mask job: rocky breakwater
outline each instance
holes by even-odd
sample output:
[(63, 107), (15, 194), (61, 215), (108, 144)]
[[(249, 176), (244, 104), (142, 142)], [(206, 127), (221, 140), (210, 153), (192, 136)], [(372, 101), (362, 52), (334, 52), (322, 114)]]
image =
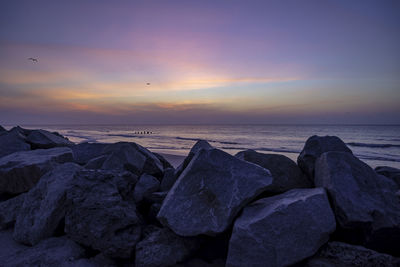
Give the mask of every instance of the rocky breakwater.
[(400, 208), (396, 170), (379, 168), (375, 171), (354, 156), (349, 148), (337, 137), (309, 137), (297, 163), (281, 155), (264, 154), (248, 150), (234, 156), (213, 147), (205, 141), (199, 141), (193, 147), (188, 156), (176, 170), (162, 157), (137, 144), (124, 142), (113, 144), (73, 144), (58, 134), (40, 130), (28, 130), (17, 127), (7, 131), (1, 128), (0, 135), (0, 266), (292, 266), (400, 266), (399, 255)]

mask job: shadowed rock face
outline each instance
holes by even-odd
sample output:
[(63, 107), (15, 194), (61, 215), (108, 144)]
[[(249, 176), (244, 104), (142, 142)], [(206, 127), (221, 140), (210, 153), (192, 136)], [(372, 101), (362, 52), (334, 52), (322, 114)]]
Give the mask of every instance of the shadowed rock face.
[(135, 187), (133, 195), (136, 202), (140, 202), (141, 201), (145, 198), (150, 196), (151, 193), (155, 192), (159, 189), (160, 183), (156, 178), (152, 176), (147, 174), (143, 174), (139, 179), (139, 180)]
[(0, 202), (0, 230), (5, 229), (6, 229), (13, 226), (16, 220), (18, 214), (23, 204), (25, 196), (25, 194), (22, 194), (10, 199), (6, 201)]
[(110, 144), (96, 143), (81, 143), (71, 147), (72, 151), (73, 151), (74, 161), (75, 162), (79, 164), (85, 164), (91, 160), (92, 159), (100, 156), (104, 154), (103, 149), (109, 145)]
[(67, 204), (66, 201), (66, 193), (75, 175), (81, 168), (79, 165), (72, 163), (66, 163), (57, 167), (42, 177), (35, 187), (25, 194), (24, 202), (18, 213), (14, 230), (14, 239), (19, 242), (30, 245), (35, 245), (40, 241), (49, 237), (53, 236), (57, 228), (64, 218)]
[(26, 151), (31, 149), (31, 146), (27, 143), (26, 142), (26, 138), (24, 135), (17, 131), (12, 131), (8, 132), (0, 132), (0, 158), (18, 151)]
[(287, 266), (296, 263), (313, 255), (329, 239), (329, 235), (335, 231), (335, 220), (334, 215), (330, 207), (328, 199), (324, 189), (320, 188), (314, 189), (294, 189), (283, 194), (272, 197), (261, 199), (247, 206), (236, 220), (234, 225), (229, 247), (228, 256), (226, 266), (272, 266)]
[(400, 188), (400, 169), (384, 166), (380, 166), (380, 167), (375, 168), (375, 170), (378, 174), (383, 175), (391, 179), (397, 184), (398, 188)]
[(337, 151), (346, 152), (352, 154), (352, 152), (346, 145), (342, 140), (335, 136), (317, 136), (315, 135), (308, 138), (303, 149), (298, 157), (297, 161), (298, 165), (309, 178), (309, 179), (313, 180), (314, 174), (315, 162), (320, 155), (326, 152), (333, 151)]
[(4, 193), (15, 194), (25, 192), (32, 188), (38, 181), (43, 174), (55, 167), (58, 163), (62, 163), (72, 161), (72, 152), (70, 148), (62, 147), (64, 148), (41, 149), (29, 151), (22, 151), (11, 154), (4, 157), (0, 158), (0, 194)]
[(73, 143), (60, 135), (56, 134), (43, 130), (32, 130), (27, 136), (26, 141), (30, 144), (33, 149), (44, 149), (63, 146), (69, 146), (73, 145)]
[(272, 178), (269, 171), (256, 165), (238, 159), (218, 149), (212, 149), (208, 150), (202, 149), (196, 155), (185, 169), (169, 192), (164, 201), (158, 216), (159, 221), (170, 228), (179, 235), (186, 236), (193, 236), (202, 234), (213, 235), (225, 231), (242, 208), (266, 189), (272, 182)]
[(361, 232), (361, 240), (357, 242), (364, 242), (367, 246), (375, 249), (379, 251), (385, 251), (392, 254), (399, 254), (400, 232), (400, 203), (398, 198), (395, 194), (396, 187), (394, 182), (383, 176), (378, 177), (374, 170), (351, 154), (342, 152), (326, 152), (317, 161), (315, 167), (315, 185), (326, 188), (331, 200), (339, 226), (348, 232), (345, 236), (349, 237), (354, 233)]
[(259, 153), (253, 150), (247, 150), (237, 153), (235, 156), (240, 159), (256, 164), (270, 171), (274, 179), (272, 184), (267, 191), (271, 193), (282, 193), (295, 188), (307, 188), (312, 187), (312, 183), (301, 171), (295, 162), (285, 156), (276, 154), (267, 154)]
[(141, 232), (140, 220), (138, 218), (134, 204), (130, 202), (124, 201), (119, 192), (118, 187), (114, 184), (115, 175), (105, 171), (83, 170), (76, 174), (72, 185), (67, 192), (67, 199), (69, 206), (65, 218), (65, 231), (70, 239), (99, 251), (103, 252), (107, 256), (119, 258), (129, 258), (136, 244), (139, 240)]

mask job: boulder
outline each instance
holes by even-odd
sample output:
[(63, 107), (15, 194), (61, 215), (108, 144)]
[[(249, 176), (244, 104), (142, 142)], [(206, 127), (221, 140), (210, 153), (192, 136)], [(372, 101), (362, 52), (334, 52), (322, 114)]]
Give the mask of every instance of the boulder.
[(161, 181), (160, 188), (161, 191), (168, 191), (171, 189), (175, 182), (177, 178), (175, 175), (175, 170), (172, 168), (168, 168), (164, 170), (164, 175)]
[(143, 267), (174, 266), (176, 263), (181, 262), (193, 254), (194, 251), (199, 247), (200, 243), (199, 238), (189, 237), (180, 237), (167, 228), (160, 228), (147, 235), (144, 239), (137, 243), (136, 250), (135, 267)]
[(243, 212), (235, 221), (232, 234), (230, 241), (226, 266), (266, 266), (266, 262), (270, 266), (287, 266), (301, 261), (315, 254), (322, 245), (328, 241), (330, 234), (335, 231), (335, 218), (329, 204), (328, 198), (324, 189), (320, 188), (315, 188), (311, 189), (294, 189), (279, 195), (267, 198), (261, 199), (244, 208)]
[(256, 165), (238, 159), (218, 149), (201, 149), (190, 162), (167, 195), (158, 214), (158, 220), (179, 235), (186, 236), (194, 236), (202, 234), (213, 235), (223, 232), (229, 227), (235, 217), (245, 205), (253, 200), (267, 188), (271, 185), (273, 180), (269, 171)]
[(37, 184), (25, 196), (23, 204), (18, 213), (14, 230), (14, 239), (22, 244), (35, 245), (40, 241), (53, 236), (64, 219), (67, 206), (66, 199), (66, 193), (75, 175), (82, 167), (74, 163), (65, 163), (55, 168), (43, 176)]
[(134, 201), (134, 192), (135, 186), (138, 181), (138, 177), (130, 172), (127, 171), (119, 172), (106, 171), (106, 173), (109, 173), (114, 175), (113, 182), (116, 186), (120, 195), (121, 195), (122, 199), (126, 201)]
[(73, 145), (73, 143), (64, 137), (61, 136), (47, 131), (45, 130), (32, 130), (29, 135), (27, 135), (26, 141), (30, 144), (32, 149), (43, 149), (52, 148), (56, 147), (69, 146)]
[(393, 180), (397, 185), (400, 189), (400, 169), (392, 168), (394, 167), (382, 166), (378, 166), (380, 167), (376, 167), (375, 170), (378, 174), (383, 175)]
[(0, 193), (17, 194), (28, 191), (30, 189), (37, 183), (41, 176), (54, 167), (58, 163), (62, 163), (72, 161), (72, 152), (70, 148), (65, 147), (46, 149), (41, 149), (29, 151), (22, 151), (11, 154), (4, 157), (0, 158)]
[(150, 196), (151, 193), (155, 192), (159, 189), (160, 183), (157, 178), (147, 174), (143, 174), (139, 179), (135, 187), (133, 196), (136, 202), (140, 202), (141, 201), (146, 197)]
[(335, 241), (325, 244), (321, 249), (314, 257), (307, 261), (306, 266), (309, 267), (334, 266), (353, 266), (374, 267), (378, 266), (385, 267), (393, 267), (400, 266), (400, 259), (391, 256), (386, 254), (382, 254), (372, 250), (365, 248), (361, 246), (357, 246)]
[(400, 216), (400, 202), (396, 195), (396, 186), (391, 180), (382, 176), (379, 177), (372, 168), (349, 153), (343, 152), (328, 152), (321, 155), (315, 165), (315, 185), (319, 187), (323, 187), (327, 189), (336, 217), (339, 226), (345, 233), (343, 237), (350, 242), (359, 242), (366, 245), (367, 247), (392, 254), (400, 254)]
[(269, 193), (282, 193), (295, 188), (308, 188), (312, 187), (312, 183), (302, 172), (295, 162), (283, 155), (275, 154), (267, 154), (259, 153), (253, 150), (248, 150), (237, 153), (235, 156), (240, 159), (256, 164), (264, 168), (269, 170), (274, 178), (273, 183), (268, 190)]
[(50, 238), (42, 241), (34, 247), (28, 247), (19, 249), (13, 253), (0, 257), (1, 266), (13, 267), (38, 266), (61, 266), (59, 267), (76, 266), (73, 262), (85, 256), (85, 250), (74, 242), (64, 237), (58, 237), (56, 238)]
[(152, 152), (152, 154), (156, 156), (162, 164), (164, 169), (170, 168), (174, 168), (173, 167), (169, 161), (165, 159), (162, 155), (158, 154), (159, 153)]
[(0, 125), (0, 133), (6, 132), (7, 130), (3, 127)]
[(16, 220), (18, 214), (23, 204), (25, 196), (25, 194), (20, 194), (20, 195), (2, 202), (0, 202), (0, 230), (6, 229), (12, 227), (14, 224)]
[(303, 149), (298, 157), (297, 161), (298, 165), (309, 178), (313, 181), (314, 174), (315, 162), (319, 156), (325, 152), (333, 151), (337, 151), (346, 152), (352, 154), (352, 152), (341, 139), (335, 136), (318, 136), (314, 135), (307, 140)]
[(118, 187), (114, 184), (115, 174), (106, 172), (107, 171), (83, 170), (76, 174), (71, 187), (67, 190), (67, 200), (69, 204), (65, 218), (65, 231), (69, 237), (76, 242), (100, 251), (109, 257), (122, 258), (129, 258), (136, 244), (139, 240), (141, 233), (140, 221), (136, 212), (136, 209), (132, 202), (124, 201), (119, 192)]
[(18, 151), (26, 151), (31, 149), (31, 146), (27, 143), (26, 142), (26, 137), (22, 134), (16, 131), (11, 131), (9, 132), (1, 132), (0, 139), (0, 158)]
[(98, 143), (90, 143), (84, 142), (86, 143), (82, 143), (72, 146), (71, 148), (73, 152), (74, 162), (75, 162), (82, 165), (87, 164), (90, 160), (98, 157), (105, 154), (103, 153), (104, 148), (108, 146), (110, 144)]

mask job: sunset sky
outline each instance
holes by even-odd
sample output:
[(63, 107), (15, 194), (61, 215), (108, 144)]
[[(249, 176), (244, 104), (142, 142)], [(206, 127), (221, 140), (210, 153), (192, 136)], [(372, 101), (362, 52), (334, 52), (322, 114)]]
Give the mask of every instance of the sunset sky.
[[(300, 1), (296, 0), (258, 1), (247, 0), (177, 1), (161, 0), (127, 1), (31, 1), (8, 0), (0, 2), (0, 124), (127, 123), (364, 123), (400, 124), (400, 1), (371, 0), (330, 0)], [(30, 61), (29, 57), (38, 58), (37, 63)]]

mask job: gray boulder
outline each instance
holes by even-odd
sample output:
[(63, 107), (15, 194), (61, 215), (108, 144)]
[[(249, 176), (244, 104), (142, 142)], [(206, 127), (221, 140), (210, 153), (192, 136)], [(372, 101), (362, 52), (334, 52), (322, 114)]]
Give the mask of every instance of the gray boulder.
[(104, 148), (108, 146), (110, 144), (98, 143), (90, 143), (84, 142), (86, 143), (82, 143), (72, 146), (71, 148), (73, 152), (74, 162), (75, 162), (82, 165), (87, 164), (89, 161), (102, 155), (106, 152), (103, 152)]
[(400, 189), (400, 169), (392, 168), (394, 167), (382, 166), (378, 166), (380, 167), (376, 167), (375, 170), (378, 174), (383, 175), (393, 180), (397, 185)]
[(269, 170), (274, 178), (273, 183), (268, 190), (269, 193), (282, 193), (295, 188), (308, 188), (312, 187), (313, 183), (302, 173), (300, 169), (294, 161), (283, 155), (275, 154), (267, 154), (259, 153), (253, 150), (247, 150), (237, 153), (235, 156), (240, 159), (256, 164), (260, 166)]
[(143, 174), (139, 179), (139, 180), (136, 185), (134, 191), (134, 198), (136, 202), (140, 202), (141, 201), (146, 197), (150, 196), (151, 193), (155, 192), (159, 189), (160, 183), (157, 178), (147, 174)]
[(272, 266), (287, 266), (301, 261), (315, 254), (322, 245), (329, 240), (329, 235), (335, 231), (335, 218), (329, 204), (328, 198), (324, 189), (320, 188), (312, 189), (294, 189), (282, 194), (272, 197), (261, 199), (244, 208), (243, 213), (236, 219), (230, 241), (226, 266)]
[(309, 178), (313, 181), (314, 174), (315, 162), (320, 155), (326, 152), (333, 151), (337, 151), (346, 152), (352, 154), (352, 152), (341, 139), (335, 136), (318, 136), (314, 135), (307, 140), (303, 149), (298, 157), (297, 161), (298, 165)]
[(26, 151), (31, 149), (31, 146), (27, 143), (26, 142), (26, 138), (24, 135), (17, 131), (11, 131), (9, 132), (1, 132), (0, 137), (0, 158), (18, 151)]
[(16, 220), (18, 214), (23, 204), (25, 196), (25, 194), (20, 194), (20, 195), (2, 202), (0, 202), (0, 230), (6, 229), (12, 227), (14, 224)]
[(55, 134), (45, 130), (32, 130), (27, 136), (26, 141), (31, 145), (32, 149), (44, 149), (56, 147), (69, 146), (73, 145), (73, 143), (64, 137), (60, 135)]
[(60, 224), (64, 219), (67, 206), (66, 199), (66, 193), (75, 175), (82, 167), (74, 163), (66, 163), (55, 168), (43, 176), (37, 184), (25, 196), (23, 204), (18, 213), (14, 230), (14, 239), (22, 244), (34, 245), (42, 240), (53, 236)]
[(152, 154), (156, 156), (160, 161), (162, 164), (164, 169), (170, 168), (174, 168), (173, 167), (169, 161), (165, 159), (162, 155), (158, 154), (159, 153), (152, 152)]
[(321, 249), (314, 257), (307, 261), (306, 265), (307, 267), (336, 266), (353, 266), (374, 267), (378, 266), (385, 267), (396, 267), (400, 266), (400, 259), (391, 256), (386, 254), (382, 254), (372, 250), (359, 246), (352, 245), (340, 242), (333, 241), (326, 244)]
[(336, 217), (338, 223), (342, 230), (346, 232), (344, 236), (350, 238), (356, 233), (362, 233), (357, 242), (364, 243), (367, 247), (392, 254), (400, 254), (400, 217), (400, 202), (396, 195), (396, 186), (391, 180), (382, 176), (379, 177), (372, 168), (349, 153), (341, 152), (326, 152), (317, 161), (315, 167), (315, 185), (326, 188), (330, 197)]
[(164, 175), (161, 181), (160, 188), (161, 191), (168, 191), (171, 189), (175, 182), (177, 178), (175, 175), (175, 170), (172, 168), (168, 168), (164, 170)]
[(76, 174), (72, 184), (67, 193), (67, 200), (69, 204), (65, 218), (65, 231), (69, 237), (76, 242), (100, 251), (106, 255), (111, 257), (122, 258), (129, 258), (136, 244), (139, 240), (141, 232), (140, 220), (137, 215), (135, 206), (130, 202), (124, 201), (119, 192), (118, 187), (114, 184), (115, 175), (104, 171), (88, 170), (83, 170)]
[(160, 211), (158, 215), (158, 220), (179, 235), (186, 236), (194, 236), (202, 234), (213, 235), (223, 232), (229, 227), (235, 217), (245, 205), (252, 201), (261, 193), (272, 184), (272, 178), (269, 171), (256, 165), (238, 159), (218, 149), (203, 149), (198, 152), (185, 169), (169, 192), (163, 203)]
[(5, 129), (5, 128), (0, 125), (0, 133), (8, 131)]
[(16, 152), (7, 156), (0, 158), (0, 193), (17, 194), (27, 191), (35, 185), (43, 174), (50, 170), (59, 163), (62, 163), (72, 161), (72, 152), (70, 148), (62, 147), (63, 148), (42, 149)]
[(170, 266), (174, 266), (176, 263), (181, 262), (193, 254), (193, 253), (200, 245), (199, 239), (191, 237), (180, 237), (167, 228), (161, 228), (150, 233), (136, 245), (136, 250), (135, 267), (147, 267)]

